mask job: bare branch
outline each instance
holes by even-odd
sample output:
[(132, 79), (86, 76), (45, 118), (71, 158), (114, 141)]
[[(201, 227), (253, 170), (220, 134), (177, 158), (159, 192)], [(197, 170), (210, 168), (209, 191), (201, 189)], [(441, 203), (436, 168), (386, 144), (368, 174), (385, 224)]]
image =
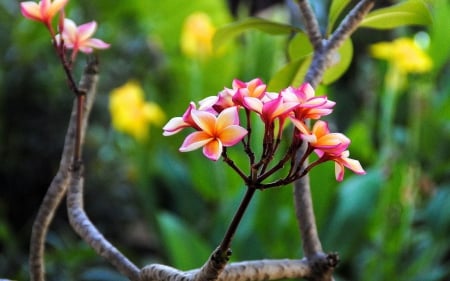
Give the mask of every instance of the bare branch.
[(83, 189), (84, 183), (82, 166), (76, 167), (69, 172), (73, 173), (71, 179), (67, 196), (67, 205), (69, 217), (69, 220), (73, 228), (97, 253), (99, 255), (103, 257), (116, 267), (118, 271), (126, 276), (133, 281), (139, 281), (139, 269), (105, 238), (89, 219), (86, 214), (83, 208)]
[(312, 61), (304, 80), (309, 83), (315, 88), (320, 82), (326, 69), (331, 66), (332, 58), (333, 54), (342, 44), (356, 29), (364, 17), (370, 10), (373, 6), (375, 0), (362, 0), (355, 6), (343, 20), (335, 31), (331, 35), (329, 40), (324, 40), (323, 44), (323, 48), (315, 49)]
[[(338, 261), (337, 255), (325, 255), (318, 235), (314, 212), (308, 174), (295, 182), (294, 187), (294, 197), (296, 214), (299, 224), (301, 235), (304, 254), (308, 261), (312, 263), (314, 268), (319, 268), (316, 274), (317, 278), (312, 278), (312, 280), (333, 280), (332, 272)], [(344, 19), (332, 35), (328, 41), (324, 41), (322, 48), (315, 48), (312, 62), (305, 77), (305, 82), (309, 83), (315, 88), (320, 82), (326, 69), (330, 67), (332, 56), (339, 46), (349, 37), (372, 7), (375, 0), (363, 0), (358, 3)], [(307, 169), (308, 164), (306, 160), (302, 166), (302, 170)], [(310, 40), (313, 45), (317, 43), (313, 37), (309, 35)], [(299, 155), (305, 152), (306, 148), (302, 148)], [(300, 4), (304, 1), (299, 1)]]
[[(41, 281), (45, 280), (45, 269), (44, 262), (45, 240), (49, 226), (60, 203), (66, 192), (70, 180), (69, 169), (72, 162), (72, 157), (75, 143), (77, 111), (76, 99), (75, 99), (64, 143), (62, 155), (58, 172), (52, 181), (42, 202), (33, 225), (30, 243), (29, 265), (30, 269), (30, 277), (32, 281)], [(83, 88), (89, 95), (85, 102), (84, 107), (85, 114), (82, 123), (82, 131), (81, 138), (83, 141), (88, 117), (92, 107), (95, 96), (97, 83), (97, 62), (92, 61), (87, 65), (80, 83), (80, 88)]]
[[(307, 259), (312, 259), (319, 253), (323, 252), (322, 246), (318, 234), (315, 218), (310, 187), (309, 176), (305, 175), (294, 183), (294, 199), (296, 216), (299, 222), (299, 226), (302, 240), (303, 252)], [(302, 168), (303, 169), (308, 166), (308, 161), (305, 161)], [(302, 148), (302, 151), (307, 150)]]
[(323, 37), (320, 31), (320, 27), (316, 17), (310, 5), (308, 0), (298, 0), (300, 11), (302, 15), (305, 26), (306, 32), (310, 40), (310, 41), (314, 48), (314, 50), (318, 50), (322, 48), (322, 41)]
[(184, 272), (168, 266), (158, 264), (154, 264), (144, 267), (141, 271), (141, 281), (151, 281), (155, 280), (164, 281), (194, 281), (206, 280), (229, 281), (251, 281), (276, 280), (290, 278), (301, 278), (309, 276), (313, 273), (311, 267), (305, 259), (299, 260), (281, 259), (279, 260), (262, 260), (238, 262), (227, 265), (217, 279), (200, 279), (198, 274), (200, 270), (198, 269)]
[(330, 37), (327, 44), (327, 48), (329, 52), (333, 51), (339, 48), (342, 44), (357, 28), (360, 23), (363, 19), (366, 14), (370, 11), (374, 4), (375, 0), (362, 0), (350, 11)]

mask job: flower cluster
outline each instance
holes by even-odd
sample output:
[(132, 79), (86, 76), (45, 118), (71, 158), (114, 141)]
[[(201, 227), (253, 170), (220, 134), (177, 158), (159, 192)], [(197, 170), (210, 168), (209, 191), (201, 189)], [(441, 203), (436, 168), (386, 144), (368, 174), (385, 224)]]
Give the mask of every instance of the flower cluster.
[[(348, 148), (350, 141), (346, 136), (340, 133), (331, 133), (326, 122), (318, 119), (331, 113), (335, 102), (328, 100), (326, 96), (316, 96), (313, 88), (307, 83), (302, 85), (298, 88), (289, 87), (277, 93), (267, 91), (267, 86), (259, 79), (254, 79), (248, 82), (234, 80), (231, 88), (226, 88), (214, 96), (207, 97), (197, 104), (191, 102), (183, 116), (172, 118), (164, 127), (163, 135), (168, 136), (177, 133), (186, 128), (191, 128), (195, 131), (187, 136), (180, 148), (182, 152), (190, 151), (203, 147), (203, 154), (208, 158), (215, 161), (223, 156), (224, 160), (236, 170), (246, 181), (260, 188), (265, 188), (282, 185), (293, 181), (303, 176), (313, 167), (320, 163), (330, 160), (336, 162), (336, 179), (342, 181), (344, 174), (344, 166), (358, 174), (365, 173), (358, 160), (350, 159)], [(249, 158), (251, 175), (247, 177), (228, 157), (225, 148), (239, 143), (243, 143), (245, 151)], [(256, 159), (250, 143), (251, 133), (251, 114), (257, 114), (264, 125), (264, 135), (261, 139), (262, 147), (260, 158)], [(282, 137), (283, 131), (289, 120), (294, 126), (293, 134), (289, 148), (282, 157), (278, 157), (277, 163), (271, 163), (278, 150)], [(285, 163), (292, 163), (287, 176), (273, 183), (262, 182), (277, 171), (284, 167)], [(313, 151), (318, 155), (318, 159), (305, 168), (301, 166), (305, 160)], [(245, 111), (247, 127), (240, 126), (239, 111)], [(308, 144), (304, 156), (299, 159), (297, 153), (301, 148), (303, 143)], [(310, 127), (311, 120), (316, 122)]]
[[(42, 0), (37, 3), (32, 1), (21, 2), (20, 4), (22, 16), (35, 21), (42, 22), (50, 32), (55, 45), (60, 50), (64, 50), (64, 48), (72, 49), (71, 59), (72, 63), (75, 59), (78, 52), (90, 53), (95, 49), (107, 49), (110, 45), (99, 39), (95, 38), (91, 38), (97, 29), (97, 23), (93, 21), (77, 26), (74, 21), (65, 17), (64, 8), (68, 2), (68, 0)], [(60, 33), (56, 34), (52, 25), (53, 18), (59, 13), (59, 19), (58, 28)]]

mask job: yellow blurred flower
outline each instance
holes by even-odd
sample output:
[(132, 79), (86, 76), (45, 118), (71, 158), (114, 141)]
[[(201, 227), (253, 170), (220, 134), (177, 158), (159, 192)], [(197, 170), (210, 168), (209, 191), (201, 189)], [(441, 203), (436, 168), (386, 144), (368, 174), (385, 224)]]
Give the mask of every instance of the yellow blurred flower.
[(206, 13), (200, 12), (195, 12), (187, 17), (184, 22), (182, 31), (181, 40), (181, 49), (184, 54), (189, 57), (198, 58), (204, 58), (210, 56), (212, 53), (212, 40), (216, 29), (213, 25), (210, 18)]
[(144, 97), (144, 92), (141, 86), (135, 81), (128, 81), (127, 83), (111, 91), (110, 96), (109, 108), (112, 119), (112, 125), (116, 130), (130, 135), (139, 140), (144, 140), (148, 137), (150, 124), (161, 126), (165, 119), (165, 115), (161, 108), (156, 103), (150, 102), (145, 102)]
[(370, 49), (372, 56), (379, 59), (385, 59), (391, 63), (400, 71), (407, 73), (421, 73), (428, 72), (432, 67), (432, 60), (411, 38), (400, 38), (390, 42), (381, 42), (372, 45)]

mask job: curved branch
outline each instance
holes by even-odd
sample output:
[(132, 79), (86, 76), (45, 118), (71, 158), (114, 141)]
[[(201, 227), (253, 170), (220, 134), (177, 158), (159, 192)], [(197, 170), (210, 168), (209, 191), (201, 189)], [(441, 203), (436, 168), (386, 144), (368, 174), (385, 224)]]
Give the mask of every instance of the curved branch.
[(67, 197), (67, 206), (70, 223), (75, 231), (97, 252), (97, 254), (103, 257), (116, 267), (118, 271), (126, 276), (133, 281), (139, 281), (139, 269), (105, 238), (89, 219), (86, 214), (83, 208), (83, 188), (84, 184), (83, 171), (83, 166), (75, 167), (70, 171), (72, 174)]
[[(77, 114), (77, 100), (75, 99), (65, 139), (59, 168), (47, 191), (39, 209), (32, 228), (30, 243), (29, 263), (30, 277), (31, 281), (41, 281), (45, 280), (45, 269), (44, 263), (45, 240), (49, 226), (53, 218), (57, 208), (60, 204), (62, 199), (66, 193), (70, 178), (69, 168), (72, 162), (72, 156), (74, 152), (76, 130)], [(90, 61), (86, 67), (80, 82), (80, 88), (84, 89), (88, 96), (84, 104), (84, 117), (82, 121), (82, 130), (81, 139), (83, 141), (88, 117), (92, 107), (96, 91), (98, 76), (98, 65), (96, 61)]]

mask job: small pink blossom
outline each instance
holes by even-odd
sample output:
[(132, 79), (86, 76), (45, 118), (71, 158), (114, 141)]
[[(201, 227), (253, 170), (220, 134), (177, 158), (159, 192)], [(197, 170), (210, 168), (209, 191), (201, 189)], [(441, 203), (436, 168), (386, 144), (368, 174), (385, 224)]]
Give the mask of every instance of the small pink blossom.
[(73, 49), (72, 56), (73, 61), (78, 51), (85, 53), (91, 53), (95, 49), (104, 49), (109, 48), (110, 45), (99, 39), (95, 38), (91, 38), (95, 32), (97, 28), (97, 23), (93, 21), (77, 26), (74, 21), (66, 18), (64, 21), (64, 28), (61, 34), (58, 34), (56, 37), (57, 42), (60, 43), (62, 38), (65, 48)]
[(264, 98), (266, 91), (267, 86), (263, 83), (261, 79), (257, 78), (247, 82), (245, 82), (235, 79), (232, 84), (233, 88), (235, 91), (232, 98), (233, 102), (237, 105), (243, 106), (247, 108), (251, 104), (260, 100)]
[(191, 102), (182, 117), (175, 117), (171, 118), (168, 122), (163, 128), (164, 132), (163, 133), (164, 136), (169, 136), (175, 134), (179, 132), (183, 129), (185, 128), (192, 127), (198, 130), (200, 130), (200, 129), (196, 124), (193, 119), (191, 114), (193, 110), (196, 110), (196, 105), (192, 102)]
[(68, 0), (53, 0), (55, 1), (47, 0), (42, 0), (37, 3), (32, 1), (26, 1), (20, 3), (21, 12), (23, 16), (29, 19), (41, 22), (45, 24), (47, 28), (51, 29), (51, 22), (54, 16), (63, 9), (66, 4), (67, 4)]
[(209, 112), (196, 110), (192, 110), (191, 115), (194, 121), (200, 130), (188, 135), (180, 148), (180, 152), (188, 152), (203, 147), (203, 154), (210, 159), (216, 161), (220, 158), (224, 147), (232, 146), (239, 142), (247, 134), (247, 130), (239, 126), (239, 115), (236, 107), (231, 107), (222, 111), (217, 117), (213, 114)]
[(291, 119), (296, 127), (300, 131), (302, 139), (306, 140), (319, 156), (319, 157), (323, 157), (323, 155), (332, 156), (340, 156), (348, 147), (351, 141), (346, 136), (340, 133), (330, 133), (328, 125), (325, 121), (319, 120), (314, 124), (312, 130), (309, 132), (305, 124), (302, 122), (292, 118)]
[(323, 116), (330, 114), (335, 103), (335, 102), (328, 100), (326, 96), (315, 96), (315, 91), (309, 83), (305, 83), (298, 88), (289, 87), (282, 91), (282, 93), (286, 100), (291, 101), (297, 101), (300, 105), (296, 108), (295, 113), (296, 118), (300, 120), (309, 119), (318, 119)]
[(335, 162), (335, 172), (336, 180), (338, 181), (342, 181), (344, 176), (344, 167), (346, 167), (353, 171), (354, 173), (359, 174), (361, 175), (366, 174), (365, 170), (363, 169), (359, 161), (354, 159), (349, 158), (349, 151), (347, 150), (342, 152), (340, 156), (330, 159)]

